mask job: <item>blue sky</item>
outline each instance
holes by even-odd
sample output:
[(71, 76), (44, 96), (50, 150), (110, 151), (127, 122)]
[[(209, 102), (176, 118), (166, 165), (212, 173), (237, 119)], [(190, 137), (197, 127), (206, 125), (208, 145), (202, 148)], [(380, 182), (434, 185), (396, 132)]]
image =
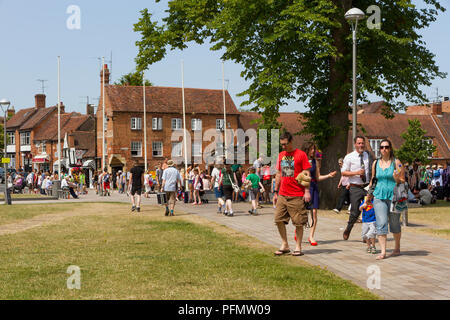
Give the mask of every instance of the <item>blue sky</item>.
[[(8, 98), (17, 109), (34, 106), (34, 95), (41, 92), (41, 84), (38, 79), (48, 80), (46, 84), (47, 106), (57, 104), (57, 55), (61, 56), (61, 98), (68, 111), (85, 112), (86, 97), (89, 96), (90, 102), (96, 104), (100, 92), (99, 63), (97, 57), (105, 56), (105, 60), (110, 60), (111, 51), (113, 56), (112, 81), (117, 80), (120, 76), (133, 70), (135, 65), (134, 59), (137, 53), (135, 42), (139, 39), (139, 35), (133, 31), (133, 26), (138, 20), (142, 9), (147, 8), (158, 17), (164, 16), (167, 0), (157, 4), (150, 0), (114, 1), (98, 0), (93, 1), (81, 0), (54, 0), (24, 1), (0, 0), (0, 98)], [(149, 68), (146, 77), (156, 85), (181, 87), (181, 60), (184, 60), (185, 87), (222, 89), (222, 67), (219, 52), (210, 51), (208, 45), (194, 45), (186, 50), (170, 52), (165, 59)], [(423, 32), (424, 39), (433, 53), (442, 71), (450, 73), (450, 60), (448, 54), (450, 47), (448, 32), (450, 28), (450, 13), (447, 11), (428, 29)], [(237, 106), (246, 98), (235, 96), (250, 84), (240, 77), (242, 66), (229, 62), (225, 62), (225, 79), (230, 80), (226, 84)], [(69, 30), (66, 24), (71, 14), (66, 12), (70, 5), (78, 5), (81, 11), (81, 30)], [(434, 81), (432, 88), (422, 88), (430, 98), (434, 97), (438, 86), (440, 95), (450, 96), (450, 88), (448, 79)], [(280, 111), (304, 111), (297, 102), (292, 102)], [(441, 0), (444, 7), (449, 8), (449, 0)]]

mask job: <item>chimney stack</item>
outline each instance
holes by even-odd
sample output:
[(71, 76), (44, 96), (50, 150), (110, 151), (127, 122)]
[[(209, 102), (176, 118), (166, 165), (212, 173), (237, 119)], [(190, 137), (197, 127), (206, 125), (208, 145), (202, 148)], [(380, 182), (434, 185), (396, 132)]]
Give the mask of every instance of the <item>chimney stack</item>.
[(436, 102), (432, 104), (432, 114), (435, 115), (442, 115), (442, 103), (440, 102)]
[(108, 66), (109, 65), (105, 64), (104, 63), (103, 68), (100, 72), (101, 84), (102, 86), (103, 80), (103, 69), (105, 69), (105, 85), (108, 85), (110, 80), (110, 72), (108, 68)]
[(44, 94), (36, 94), (35, 97), (35, 107), (39, 109), (41, 108), (45, 108), (46, 104), (46, 95)]
[(8, 119), (12, 118), (15, 114), (15, 110), (13, 105), (10, 109), (8, 109), (7, 115), (7, 119)]
[(92, 104), (87, 104), (86, 110), (86, 114), (89, 115), (94, 115), (94, 105)]

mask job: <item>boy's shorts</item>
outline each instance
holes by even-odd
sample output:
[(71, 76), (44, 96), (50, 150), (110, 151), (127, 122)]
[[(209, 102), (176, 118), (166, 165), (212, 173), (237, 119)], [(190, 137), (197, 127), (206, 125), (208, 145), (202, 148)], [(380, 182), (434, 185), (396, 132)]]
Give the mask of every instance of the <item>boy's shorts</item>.
[(363, 222), (362, 225), (362, 238), (365, 239), (371, 239), (375, 238), (377, 233), (376, 230), (376, 222), (374, 221), (372, 222)]

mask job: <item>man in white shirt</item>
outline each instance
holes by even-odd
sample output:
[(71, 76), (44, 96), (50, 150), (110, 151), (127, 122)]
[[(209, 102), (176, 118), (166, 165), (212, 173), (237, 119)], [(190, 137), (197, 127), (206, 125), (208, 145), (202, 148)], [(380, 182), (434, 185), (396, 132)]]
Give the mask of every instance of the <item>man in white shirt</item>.
[(371, 178), (372, 158), (369, 153), (365, 149), (365, 138), (361, 136), (356, 136), (354, 142), (354, 151), (345, 156), (342, 171), (342, 175), (348, 177), (350, 196), (351, 210), (347, 226), (343, 234), (343, 239), (347, 241), (354, 224), (358, 219), (360, 214), (359, 207), (364, 198), (367, 193), (364, 188), (369, 184)]

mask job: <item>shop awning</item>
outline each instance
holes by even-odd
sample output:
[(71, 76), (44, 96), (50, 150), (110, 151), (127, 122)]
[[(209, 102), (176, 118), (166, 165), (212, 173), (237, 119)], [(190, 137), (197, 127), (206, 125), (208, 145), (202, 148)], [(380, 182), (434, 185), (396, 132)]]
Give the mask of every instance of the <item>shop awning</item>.
[(33, 164), (34, 163), (38, 163), (36, 164), (43, 163), (48, 163), (49, 161), (49, 156), (46, 154), (41, 154), (36, 156), (32, 159)]
[(83, 162), (82, 168), (87, 169), (91, 169), (95, 170), (95, 161), (93, 160), (87, 160)]

